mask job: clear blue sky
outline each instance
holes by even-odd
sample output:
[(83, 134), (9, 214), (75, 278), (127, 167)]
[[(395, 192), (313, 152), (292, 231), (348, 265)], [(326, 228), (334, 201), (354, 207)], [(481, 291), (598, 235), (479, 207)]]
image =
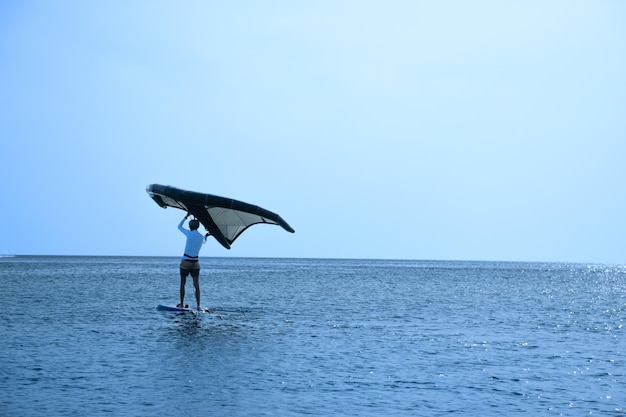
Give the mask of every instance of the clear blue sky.
[(0, 3), (0, 192), (2, 196), (0, 253), (90, 255), (180, 255), (185, 239), (175, 228), (183, 212), (159, 207), (144, 193), (147, 184), (158, 183), (244, 200), (278, 213), (297, 230), (292, 235), (275, 226), (255, 226), (242, 235), (229, 252), (213, 241), (203, 249), (203, 256), (315, 257), (606, 262), (626, 263), (626, 2), (622, 1), (267, 1), (41, 1), (7, 1)]

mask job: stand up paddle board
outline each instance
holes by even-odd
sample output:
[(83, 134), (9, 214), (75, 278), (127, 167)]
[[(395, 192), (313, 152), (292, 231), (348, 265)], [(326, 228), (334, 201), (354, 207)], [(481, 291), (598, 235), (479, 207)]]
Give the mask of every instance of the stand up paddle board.
[(204, 308), (200, 308), (199, 310), (192, 309), (187, 306), (183, 308), (171, 305), (160, 304), (157, 306), (157, 310), (165, 311), (182, 312), (191, 312), (195, 314), (200, 313), (208, 313), (209, 311), (210, 310)]
[(180, 307), (169, 305), (160, 304), (157, 306), (157, 310), (169, 311), (184, 312), (193, 312), (194, 310), (190, 308), (186, 307)]

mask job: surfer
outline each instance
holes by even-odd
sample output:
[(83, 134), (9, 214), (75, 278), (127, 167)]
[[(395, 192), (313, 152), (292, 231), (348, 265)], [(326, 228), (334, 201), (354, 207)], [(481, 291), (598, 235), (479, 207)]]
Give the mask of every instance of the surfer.
[(198, 232), (200, 222), (195, 218), (189, 221), (189, 230), (184, 228), (183, 224), (190, 214), (188, 214), (179, 223), (178, 228), (186, 237), (185, 251), (180, 264), (180, 303), (178, 307), (185, 307), (184, 300), (186, 279), (188, 275), (192, 276), (195, 289), (195, 295), (197, 303), (197, 309), (201, 311), (200, 302), (200, 289), (199, 276), (200, 272), (199, 253), (202, 246), (205, 243), (209, 233), (203, 236)]

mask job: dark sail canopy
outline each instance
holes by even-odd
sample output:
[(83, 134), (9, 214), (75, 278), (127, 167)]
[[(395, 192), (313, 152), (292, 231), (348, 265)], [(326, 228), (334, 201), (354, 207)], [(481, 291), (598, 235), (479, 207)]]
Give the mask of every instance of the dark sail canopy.
[(236, 239), (240, 235), (249, 227), (255, 224), (271, 224), (278, 225), (290, 233), (294, 233), (294, 229), (277, 214), (257, 206), (233, 199), (179, 189), (174, 187), (152, 184), (147, 187), (146, 191), (155, 202), (163, 208), (172, 207), (188, 212), (196, 217), (210, 234), (223, 246), (228, 249)]

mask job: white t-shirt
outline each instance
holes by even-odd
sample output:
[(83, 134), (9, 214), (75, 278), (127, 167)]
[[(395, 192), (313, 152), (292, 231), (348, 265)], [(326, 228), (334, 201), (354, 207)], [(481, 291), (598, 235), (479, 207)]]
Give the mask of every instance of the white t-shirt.
[(189, 230), (184, 228), (183, 225), (186, 219), (183, 218), (179, 224), (178, 229), (187, 237), (183, 259), (187, 260), (191, 260), (195, 261), (198, 260), (199, 253), (202, 246), (206, 240), (197, 230)]

